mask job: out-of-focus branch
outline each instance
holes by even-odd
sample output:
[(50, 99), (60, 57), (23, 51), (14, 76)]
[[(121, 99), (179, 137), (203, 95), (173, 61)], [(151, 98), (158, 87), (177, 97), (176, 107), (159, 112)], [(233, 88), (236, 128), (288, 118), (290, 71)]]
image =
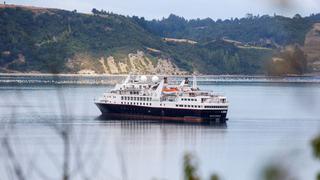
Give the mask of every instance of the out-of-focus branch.
[(291, 0), (269, 0), (273, 5), (283, 8), (290, 8), (292, 7), (294, 2)]
[(17, 179), (21, 180), (25, 180), (26, 179), (22, 170), (22, 168), (18, 162), (20, 162), (17, 159), (15, 154), (8, 141), (8, 138), (4, 138), (2, 142), (2, 146), (4, 147), (7, 152), (8, 157), (11, 161), (13, 166), (14, 174), (15, 174)]

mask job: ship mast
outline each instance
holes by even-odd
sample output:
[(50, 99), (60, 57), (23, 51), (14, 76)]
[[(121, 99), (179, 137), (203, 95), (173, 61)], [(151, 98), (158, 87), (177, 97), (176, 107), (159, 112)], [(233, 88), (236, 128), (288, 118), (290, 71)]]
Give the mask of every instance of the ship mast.
[(195, 75), (193, 75), (193, 87), (192, 87), (195, 91), (197, 88), (197, 80)]

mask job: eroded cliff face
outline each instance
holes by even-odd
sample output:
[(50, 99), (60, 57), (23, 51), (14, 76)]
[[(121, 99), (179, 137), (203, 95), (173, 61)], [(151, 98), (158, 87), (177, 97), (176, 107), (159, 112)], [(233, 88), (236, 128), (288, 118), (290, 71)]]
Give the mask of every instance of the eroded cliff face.
[(76, 54), (73, 58), (69, 59), (66, 65), (73, 73), (84, 74), (126, 74), (130, 73), (139, 74), (165, 74), (176, 75), (187, 74), (187, 72), (181, 70), (168, 58), (161, 58), (151, 57), (147, 55), (142, 51), (138, 51), (135, 53), (130, 53), (124, 58), (117, 58), (112, 56), (95, 58), (89, 55), (85, 54)]
[(305, 40), (304, 50), (307, 56), (309, 67), (311, 67), (313, 71), (320, 71), (320, 23), (316, 23), (313, 27), (307, 34)]

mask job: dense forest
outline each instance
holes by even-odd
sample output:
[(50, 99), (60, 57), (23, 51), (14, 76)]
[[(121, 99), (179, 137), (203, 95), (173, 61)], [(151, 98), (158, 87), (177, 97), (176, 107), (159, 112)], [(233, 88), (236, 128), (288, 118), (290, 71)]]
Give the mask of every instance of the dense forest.
[[(143, 51), (149, 56), (156, 58), (166, 58), (171, 60), (180, 68), (191, 73), (195, 72), (209, 74), (262, 74), (266, 72), (266, 66), (271, 57), (278, 53), (283, 46), (296, 43), (302, 45), (306, 34), (315, 22), (320, 22), (320, 14), (307, 17), (295, 16), (291, 18), (279, 16), (249, 16), (239, 19), (218, 20), (206, 19), (187, 20), (172, 14), (167, 19), (147, 21), (136, 16), (128, 17), (111, 13), (101, 10), (93, 9), (91, 14), (85, 14), (69, 11), (54, 9), (18, 7), (0, 7), (0, 63), (1, 71), (13, 70), (20, 72), (29, 72), (34, 71), (46, 73), (69, 73), (73, 71), (66, 66), (67, 61), (79, 53), (86, 53), (91, 55), (93, 63), (100, 57), (106, 57), (112, 55), (125, 56), (129, 53), (139, 50)], [(165, 41), (164, 37), (195, 40), (197, 43)], [(157, 51), (147, 51), (152, 48)]]
[(160, 20), (145, 21), (144, 18), (141, 18), (134, 16), (133, 19), (150, 32), (162, 37), (186, 38), (197, 41), (204, 42), (223, 37), (227, 37), (231, 39), (243, 42), (255, 44), (262, 44), (269, 40), (274, 43), (281, 45), (296, 43), (303, 44), (306, 33), (311, 29), (313, 24), (320, 21), (320, 14), (313, 14), (307, 17), (302, 17), (298, 14), (291, 18), (277, 15), (271, 16), (267, 15), (259, 16), (255, 16), (251, 14), (247, 14), (245, 18), (233, 18), (224, 20), (220, 20), (215, 21), (209, 18), (205, 19), (197, 19), (187, 20), (182, 17), (172, 14), (167, 18)]

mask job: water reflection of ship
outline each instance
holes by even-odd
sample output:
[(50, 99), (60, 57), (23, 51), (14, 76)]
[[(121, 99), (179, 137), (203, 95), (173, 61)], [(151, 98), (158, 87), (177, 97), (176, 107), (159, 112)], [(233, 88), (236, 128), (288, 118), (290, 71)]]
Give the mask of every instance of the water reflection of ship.
[(183, 140), (182, 143), (200, 143), (202, 139), (207, 137), (211, 138), (212, 136), (221, 138), (223, 139), (226, 132), (227, 127), (226, 123), (205, 124), (193, 123), (181, 123), (181, 121), (176, 122), (170, 121), (171, 122), (165, 121), (154, 120), (148, 119), (138, 118), (138, 116), (132, 116), (130, 120), (130, 116), (119, 115), (113, 114), (113, 116), (100, 116), (95, 120), (101, 121), (104, 126), (110, 126), (116, 129), (120, 129), (121, 135), (121, 141), (131, 141), (128, 143), (151, 143), (150, 140), (155, 141), (160, 141), (156, 143), (162, 143), (166, 144), (170, 142), (179, 140)]
[(137, 115), (122, 113), (105, 113), (97, 118), (97, 120), (106, 121), (113, 121), (118, 120), (130, 122), (135, 123), (160, 123), (165, 124), (163, 123), (170, 124), (170, 123), (177, 124), (192, 125), (196, 124), (203, 125), (220, 126), (221, 127), (226, 126), (226, 122), (217, 121), (213, 121), (210, 119), (198, 117), (177, 117), (157, 116), (141, 115)]

